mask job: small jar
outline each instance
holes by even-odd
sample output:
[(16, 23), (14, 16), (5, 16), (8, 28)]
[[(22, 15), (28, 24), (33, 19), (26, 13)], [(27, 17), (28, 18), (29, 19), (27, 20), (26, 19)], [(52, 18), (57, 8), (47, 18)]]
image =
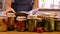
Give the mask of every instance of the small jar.
[(5, 15), (0, 15), (0, 31), (7, 31), (8, 22), (7, 21), (7, 16)]
[(27, 23), (27, 25), (26, 25), (29, 32), (34, 32), (36, 27), (37, 27), (37, 16), (35, 15), (28, 15), (27, 20), (28, 18)]
[(55, 31), (60, 31), (60, 17), (56, 17), (58, 18), (55, 18)]
[(37, 23), (38, 21), (37, 26), (38, 27), (42, 27), (42, 19), (44, 18), (37, 18)]
[(8, 25), (9, 23), (8, 28), (9, 31), (14, 30), (14, 26), (15, 20), (15, 14), (13, 13), (7, 13), (8, 21)]
[(45, 16), (42, 21), (42, 26), (44, 30), (44, 31), (49, 32), (55, 31), (54, 30), (54, 20), (53, 16)]
[(24, 32), (25, 31), (26, 23), (26, 17), (24, 16), (18, 16), (16, 20), (17, 22), (17, 31)]

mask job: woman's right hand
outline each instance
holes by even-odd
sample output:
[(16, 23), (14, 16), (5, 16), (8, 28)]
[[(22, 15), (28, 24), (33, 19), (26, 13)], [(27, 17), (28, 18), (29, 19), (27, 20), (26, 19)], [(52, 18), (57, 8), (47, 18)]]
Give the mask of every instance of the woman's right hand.
[(16, 13), (14, 9), (12, 8), (8, 8), (8, 10), (7, 8), (5, 12), (4, 10), (4, 14), (6, 14), (12, 11), (14, 13)]

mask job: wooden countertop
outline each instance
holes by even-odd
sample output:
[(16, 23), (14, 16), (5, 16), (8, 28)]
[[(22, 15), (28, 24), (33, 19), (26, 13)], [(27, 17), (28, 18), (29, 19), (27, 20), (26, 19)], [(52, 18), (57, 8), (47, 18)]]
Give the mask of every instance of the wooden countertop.
[(60, 32), (45, 32), (41, 33), (33, 32), (0, 32), (0, 34), (60, 34)]

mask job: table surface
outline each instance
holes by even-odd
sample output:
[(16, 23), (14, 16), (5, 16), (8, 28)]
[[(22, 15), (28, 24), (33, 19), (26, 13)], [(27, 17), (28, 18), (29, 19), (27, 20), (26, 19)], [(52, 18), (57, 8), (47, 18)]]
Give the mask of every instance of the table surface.
[(60, 34), (60, 32), (45, 32), (41, 33), (33, 32), (0, 32), (0, 34)]

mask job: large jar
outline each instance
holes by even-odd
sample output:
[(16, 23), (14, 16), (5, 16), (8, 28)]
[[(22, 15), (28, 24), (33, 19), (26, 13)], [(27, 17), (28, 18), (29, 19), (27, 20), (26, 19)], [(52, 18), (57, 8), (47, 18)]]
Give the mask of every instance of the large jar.
[(5, 15), (0, 15), (0, 31), (7, 31), (8, 22), (7, 21), (7, 16)]
[(49, 32), (54, 31), (54, 18), (51, 16), (47, 16), (43, 18), (42, 22), (42, 26), (44, 30), (44, 31)]
[(26, 26), (29, 32), (34, 32), (36, 27), (37, 27), (37, 16), (35, 15), (28, 15), (27, 20), (28, 18)]
[(26, 17), (24, 16), (17, 16), (17, 20), (16, 18), (17, 24), (17, 31), (23, 32), (24, 30), (25, 32), (26, 24)]
[(13, 13), (7, 13), (8, 21), (8, 25), (9, 23), (8, 28), (9, 31), (14, 30), (14, 26), (15, 20), (15, 14)]
[(60, 17), (56, 18), (55, 19), (55, 31), (60, 31)]

